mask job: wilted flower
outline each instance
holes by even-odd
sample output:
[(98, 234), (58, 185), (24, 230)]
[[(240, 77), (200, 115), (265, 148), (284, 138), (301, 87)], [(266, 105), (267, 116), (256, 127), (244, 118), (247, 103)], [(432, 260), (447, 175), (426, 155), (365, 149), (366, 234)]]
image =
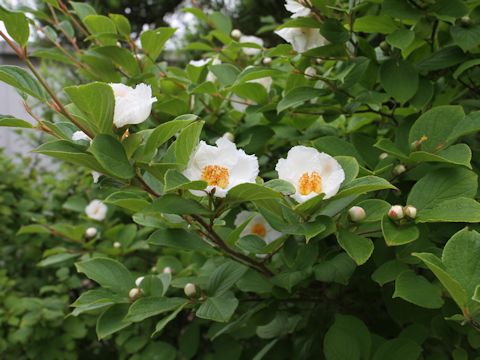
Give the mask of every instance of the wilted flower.
[(306, 52), (308, 50), (325, 45), (327, 41), (320, 33), (318, 28), (285, 28), (275, 31), (275, 33), (291, 44), (294, 50), (300, 53)]
[(75, 131), (72, 135), (71, 139), (74, 141), (84, 140), (89, 141), (91, 140), (89, 136), (82, 131)]
[(404, 218), (404, 216), (403, 207), (399, 205), (393, 205), (388, 212), (388, 216), (392, 219), (395, 220), (399, 220)]
[[(228, 191), (235, 186), (244, 183), (254, 183), (259, 171), (258, 161), (255, 155), (247, 155), (242, 149), (237, 149), (235, 144), (227, 139), (223, 137), (216, 140), (216, 146), (207, 145), (204, 141), (200, 141), (196, 149), (192, 154), (186, 169), (183, 173), (190, 181), (203, 180), (208, 183), (207, 191), (209, 192), (215, 189), (214, 195), (218, 197), (225, 197)], [(192, 193), (199, 196), (206, 196), (205, 192), (192, 190)]]
[(352, 221), (355, 222), (359, 222), (365, 219), (366, 218), (366, 214), (365, 210), (361, 207), (357, 206), (352, 206), (348, 211), (349, 216)]
[(107, 212), (108, 208), (107, 207), (101, 200), (95, 199), (90, 202), (85, 209), (85, 212), (88, 217), (95, 220), (101, 221), (105, 219)]
[(403, 208), (403, 210), (404, 214), (408, 217), (412, 219), (415, 219), (417, 214), (417, 208), (411, 205), (408, 205)]
[[(241, 35), (239, 39), (240, 43), (253, 43), (258, 45), (262, 47), (264, 46), (264, 43), (262, 39), (258, 37), (254, 36)], [(262, 50), (260, 49), (248, 47), (244, 47), (245, 48), (242, 48), (243, 52), (247, 55), (255, 55), (259, 54)]]
[(97, 232), (97, 229), (94, 227), (91, 227), (87, 228), (85, 232), (85, 236), (88, 238), (92, 238), (96, 236)]
[(114, 125), (118, 128), (131, 124), (138, 124), (144, 122), (150, 115), (153, 103), (157, 101), (156, 97), (152, 97), (152, 91), (150, 86), (145, 84), (139, 84), (134, 88), (119, 83), (117, 84), (110, 84), (113, 90), (115, 98), (114, 119)]
[(308, 7), (306, 7), (298, 1), (292, 0), (286, 0), (285, 6), (286, 10), (294, 14), (290, 18), (306, 17), (310, 15), (311, 11)]
[(261, 238), (268, 244), (279, 238), (283, 234), (273, 229), (263, 216), (257, 213), (243, 210), (236, 217), (234, 223), (237, 227), (241, 225), (251, 217), (253, 217), (239, 236), (255, 235)]
[(322, 193), (326, 194), (324, 199), (328, 199), (336, 194), (345, 178), (345, 174), (340, 164), (334, 158), (311, 147), (299, 146), (295, 146), (289, 150), (286, 159), (280, 159), (275, 168), (278, 173), (280, 179), (287, 181), (293, 184), (297, 191), (291, 196), (300, 203), (304, 202)]
[(184, 287), (184, 292), (187, 297), (194, 297), (196, 294), (196, 286), (192, 283), (187, 283)]

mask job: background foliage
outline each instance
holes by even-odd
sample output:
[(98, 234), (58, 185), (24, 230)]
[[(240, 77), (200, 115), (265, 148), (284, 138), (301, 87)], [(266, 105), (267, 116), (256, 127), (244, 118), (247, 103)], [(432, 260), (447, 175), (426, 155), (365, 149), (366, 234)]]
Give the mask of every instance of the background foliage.
[[(274, 359), (476, 359), (480, 345), (478, 260), (480, 253), (478, 186), (478, 135), (480, 116), (478, 110), (480, 2), (453, 0), (389, 0), (353, 1), (311, 0), (311, 15), (276, 24), (274, 16), (257, 34), (269, 31), (266, 47), (242, 43), (230, 34), (234, 27), (229, 16), (196, 8), (184, 9), (196, 16), (203, 31), (176, 55), (162, 50), (174, 31), (164, 27), (143, 32), (139, 39), (130, 38), (131, 27), (125, 16), (100, 15), (86, 3), (48, 0), (46, 11), (31, 11), (33, 20), (20, 13), (0, 9), (15, 50), (31, 70), (1, 65), (0, 80), (18, 89), (29, 104), (43, 104), (36, 128), (53, 136), (36, 151), (104, 174), (96, 185), (87, 173), (64, 180), (17, 175), (8, 162), (2, 176), (2, 233), (6, 233), (5, 262), (0, 273), (2, 337), (0, 347), (7, 358), (65, 354), (129, 358)], [(227, 132), (233, 133), (237, 145), (260, 160), (260, 177), (256, 184), (243, 184), (231, 190), (226, 199), (194, 197), (188, 190), (206, 185), (188, 180), (181, 173), (200, 138), (210, 143)], [(291, 185), (275, 179), (274, 165), (293, 145), (305, 144), (336, 157), (347, 174), (338, 194), (324, 201), (321, 196), (299, 205), (290, 199)], [(149, 120), (126, 130), (112, 128), (114, 97), (108, 82), (149, 83), (157, 100)], [(256, 236), (241, 236), (242, 229), (234, 225), (236, 214), (246, 209), (261, 213), (283, 236), (268, 246)], [(319, 30), (327, 42), (300, 54), (269, 32), (278, 26)], [(83, 215), (86, 204), (99, 197), (110, 207), (106, 220), (96, 223)], [(33, 56), (70, 74), (53, 82), (49, 72), (38, 73), (30, 62)], [(391, 205), (414, 205), (417, 215), (394, 221), (387, 214)], [(47, 36), (41, 47), (32, 48), (28, 43), (29, 21)], [(355, 204), (366, 210), (366, 218), (357, 223), (349, 218), (348, 209)], [(0, 126), (31, 127), (24, 120), (1, 116)], [(93, 142), (72, 142), (72, 133), (80, 129), (91, 135)], [(217, 57), (222, 63), (195, 66), (186, 60)], [(128, 296), (138, 276), (143, 276), (140, 296)], [(196, 284), (196, 296), (186, 296), (182, 290), (187, 283)], [(99, 233), (92, 239), (85, 238), (85, 229), (94, 225)], [(46, 347), (46, 335), (54, 334), (63, 340)], [(270, 89), (255, 81), (267, 77), (274, 81)], [(35, 181), (46, 185), (41, 195), (32, 188)], [(257, 54), (246, 55), (245, 47), (259, 50)], [(64, 317), (72, 301), (73, 315)]]

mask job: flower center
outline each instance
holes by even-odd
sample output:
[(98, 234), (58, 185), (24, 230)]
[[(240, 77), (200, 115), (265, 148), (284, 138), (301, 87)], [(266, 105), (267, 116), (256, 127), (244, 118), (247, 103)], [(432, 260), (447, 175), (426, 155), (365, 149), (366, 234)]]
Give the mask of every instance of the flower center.
[(222, 166), (216, 165), (207, 165), (202, 169), (201, 179), (207, 182), (209, 186), (218, 186), (222, 188), (226, 188), (229, 183), (229, 172), (227, 168)]
[(264, 237), (266, 233), (266, 229), (264, 225), (260, 223), (257, 223), (253, 225), (251, 229), (252, 234), (258, 235), (258, 236), (262, 238)]
[(301, 195), (308, 195), (312, 192), (319, 194), (322, 192), (322, 179), (320, 175), (316, 172), (315, 171), (308, 174), (307, 172), (303, 173), (299, 180), (299, 191)]

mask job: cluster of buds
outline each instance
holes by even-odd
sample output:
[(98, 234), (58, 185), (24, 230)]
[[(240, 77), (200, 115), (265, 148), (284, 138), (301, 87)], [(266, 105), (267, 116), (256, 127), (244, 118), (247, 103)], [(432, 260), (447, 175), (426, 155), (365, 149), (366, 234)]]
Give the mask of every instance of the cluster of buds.
[(142, 293), (142, 291), (140, 288), (141, 284), (144, 279), (144, 276), (139, 276), (135, 281), (135, 283), (136, 287), (132, 288), (129, 292), (129, 297), (131, 301), (134, 301), (140, 297)]
[(407, 217), (411, 219), (415, 219), (417, 214), (417, 210), (414, 206), (410, 205), (403, 207), (400, 205), (393, 205), (388, 212), (388, 216), (393, 220), (400, 220), (406, 217)]

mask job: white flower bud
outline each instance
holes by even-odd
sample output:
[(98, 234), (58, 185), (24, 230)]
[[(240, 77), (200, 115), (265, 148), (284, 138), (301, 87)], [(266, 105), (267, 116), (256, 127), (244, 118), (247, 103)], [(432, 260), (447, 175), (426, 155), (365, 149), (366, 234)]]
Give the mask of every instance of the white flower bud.
[(348, 211), (349, 216), (352, 221), (355, 222), (359, 222), (365, 219), (366, 218), (366, 214), (365, 210), (361, 207), (357, 206), (352, 206)]
[(388, 157), (388, 153), (384, 152), (379, 155), (379, 159), (382, 160), (386, 159)]
[(137, 85), (133, 88), (120, 83), (110, 84), (112, 88), (115, 98), (115, 104), (113, 122), (116, 128), (120, 128), (130, 124), (139, 124), (145, 121), (150, 115), (153, 103), (157, 101), (156, 97), (152, 97), (152, 91), (150, 86), (143, 83)]
[(94, 227), (91, 227), (87, 228), (85, 232), (85, 236), (88, 238), (92, 238), (96, 236), (97, 232), (97, 229)]
[(417, 214), (417, 210), (414, 206), (410, 205), (408, 205), (403, 208), (403, 210), (404, 214), (408, 217), (412, 219), (415, 219)]
[(405, 172), (406, 170), (405, 166), (402, 164), (398, 164), (400, 165), (395, 166), (393, 170), (393, 172), (395, 175), (399, 175)]
[(152, 272), (156, 272), (157, 271), (157, 267), (155, 266), (154, 265), (151, 269)]
[(395, 220), (399, 220), (403, 218), (404, 218), (404, 216), (403, 207), (399, 205), (393, 205), (388, 212), (388, 216), (392, 219)]
[(232, 142), (234, 141), (234, 136), (231, 132), (227, 132), (225, 133), (224, 133), (222, 137), (227, 139), (228, 140)]
[(91, 140), (89, 136), (82, 131), (76, 131), (72, 134), (71, 139), (74, 141), (84, 140), (89, 141)]
[(194, 297), (196, 294), (196, 287), (195, 285), (191, 283), (187, 283), (184, 287), (184, 292), (187, 297)]
[(132, 300), (136, 300), (141, 294), (141, 290), (138, 288), (132, 288), (129, 292), (129, 298)]
[(272, 62), (272, 58), (270, 57), (265, 57), (262, 62), (263, 62), (264, 65), (270, 65)]
[(305, 69), (304, 74), (305, 78), (309, 79), (316, 76), (317, 72), (315, 68), (311, 66), (310, 66)]
[(164, 268), (162, 272), (165, 274), (172, 274), (172, 268), (168, 266)]
[(318, 58), (315, 60), (317, 64), (321, 64), (323, 61), (323, 59), (319, 58)]
[(121, 248), (121, 246), (122, 246), (120, 242), (117, 241), (113, 243), (113, 247), (119, 249), (117, 248)]
[(108, 209), (107, 207), (101, 200), (95, 199), (90, 202), (85, 209), (85, 214), (90, 218), (99, 221), (103, 221), (105, 218), (107, 214)]
[(239, 29), (233, 29), (231, 32), (231, 37), (235, 39), (239, 39), (243, 34), (242, 33)]
[(144, 279), (144, 276), (140, 276), (142, 277), (138, 277), (135, 281), (136, 286), (139, 287), (140, 287), (141, 284)]

